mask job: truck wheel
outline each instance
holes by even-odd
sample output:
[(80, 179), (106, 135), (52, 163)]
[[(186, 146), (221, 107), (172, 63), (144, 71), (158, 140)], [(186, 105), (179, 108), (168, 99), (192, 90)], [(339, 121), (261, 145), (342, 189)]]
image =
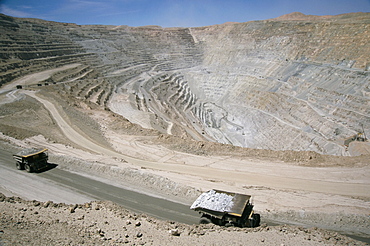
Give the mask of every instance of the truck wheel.
[(16, 164), (16, 168), (19, 170), (23, 170), (24, 168), (23, 164), (22, 163), (17, 161)]
[(211, 220), (206, 217), (201, 217), (199, 223), (202, 224), (210, 224), (211, 222)]
[(260, 214), (253, 214), (253, 219), (254, 223), (253, 227), (257, 227), (260, 226)]
[(29, 164), (25, 164), (25, 170), (29, 173), (31, 173), (33, 171), (31, 166)]

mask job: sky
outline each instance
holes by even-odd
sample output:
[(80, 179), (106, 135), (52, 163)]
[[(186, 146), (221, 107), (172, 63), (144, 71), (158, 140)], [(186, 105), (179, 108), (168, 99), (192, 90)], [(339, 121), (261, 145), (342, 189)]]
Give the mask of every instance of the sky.
[(137, 26), (156, 25), (164, 27), (196, 27), (220, 24), (227, 22), (244, 22), (256, 20), (263, 20), (278, 17), (282, 15), (294, 12), (301, 12), (308, 15), (335, 15), (354, 12), (370, 12), (370, 0), (0, 0), (0, 13), (15, 17), (36, 18), (53, 21), (71, 23), (82, 25), (88, 24), (119, 25)]

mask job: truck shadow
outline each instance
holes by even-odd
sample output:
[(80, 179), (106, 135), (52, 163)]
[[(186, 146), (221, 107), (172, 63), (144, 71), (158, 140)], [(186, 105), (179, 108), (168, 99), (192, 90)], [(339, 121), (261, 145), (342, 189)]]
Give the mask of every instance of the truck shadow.
[(43, 173), (53, 169), (57, 167), (59, 165), (52, 163), (48, 163), (48, 166), (45, 168), (34, 172), (37, 173)]

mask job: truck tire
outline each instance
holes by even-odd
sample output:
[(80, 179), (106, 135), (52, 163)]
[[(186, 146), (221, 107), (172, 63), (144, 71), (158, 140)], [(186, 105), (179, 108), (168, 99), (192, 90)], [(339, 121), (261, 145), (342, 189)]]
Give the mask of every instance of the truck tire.
[(32, 167), (28, 164), (25, 164), (25, 169), (28, 173), (32, 173), (33, 171)]
[(201, 217), (199, 223), (202, 224), (210, 224), (211, 222), (211, 220), (209, 218), (205, 217)]
[(260, 226), (260, 214), (253, 214), (253, 223), (254, 221), (253, 227), (257, 227)]
[(24, 170), (24, 165), (20, 162), (17, 161), (16, 164), (16, 168), (19, 170)]

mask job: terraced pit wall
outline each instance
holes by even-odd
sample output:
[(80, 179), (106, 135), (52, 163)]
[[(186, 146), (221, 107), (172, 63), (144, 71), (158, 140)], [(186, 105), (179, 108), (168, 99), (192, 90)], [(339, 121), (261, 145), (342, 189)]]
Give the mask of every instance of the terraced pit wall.
[(252, 148), (279, 150), (310, 150), (325, 154), (348, 155), (343, 144), (344, 139), (364, 129), (370, 137), (370, 83), (369, 78), (370, 48), (367, 42), (370, 38), (370, 13), (356, 13), (325, 18), (292, 20), (281, 19), (219, 25), (195, 28), (163, 28), (155, 26), (139, 27), (117, 26), (84, 26), (31, 19), (21, 19), (0, 15), (1, 29), (0, 73), (1, 83), (6, 84), (27, 75), (72, 64), (73, 66), (54, 73), (44, 80), (70, 96), (96, 104), (118, 113), (134, 123), (166, 133), (206, 141), (212, 141)]

